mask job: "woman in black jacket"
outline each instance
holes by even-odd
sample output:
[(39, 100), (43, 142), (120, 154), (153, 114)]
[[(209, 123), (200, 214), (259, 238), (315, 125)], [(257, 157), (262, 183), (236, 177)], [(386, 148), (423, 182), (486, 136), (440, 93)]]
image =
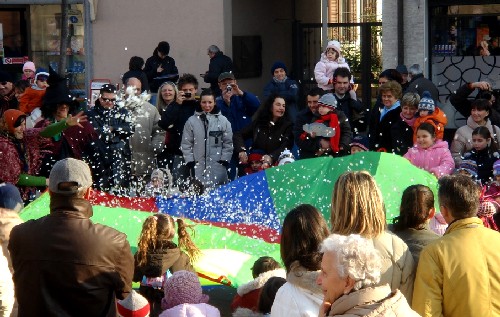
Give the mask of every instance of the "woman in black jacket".
[(272, 94), (266, 101), (257, 111), (251, 124), (234, 134), (234, 149), (238, 152), (241, 164), (246, 164), (248, 159), (247, 152), (245, 145), (246, 140), (251, 139), (252, 143), (251, 150), (264, 153), (262, 161), (265, 165), (271, 166), (277, 161), (281, 153), (286, 149), (291, 149), (293, 145), (293, 125), (287, 116), (285, 100), (281, 95)]

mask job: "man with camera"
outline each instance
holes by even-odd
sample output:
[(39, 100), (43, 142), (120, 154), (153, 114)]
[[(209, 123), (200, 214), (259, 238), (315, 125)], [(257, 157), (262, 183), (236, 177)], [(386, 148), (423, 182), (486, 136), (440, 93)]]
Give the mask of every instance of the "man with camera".
[(178, 103), (173, 103), (166, 108), (162, 113), (158, 125), (168, 133), (169, 139), (167, 146), (167, 151), (173, 155), (172, 176), (174, 182), (177, 182), (180, 178), (187, 177), (187, 171), (185, 170), (182, 152), (180, 148), (184, 126), (189, 117), (190, 117), (194, 114), (199, 102), (195, 99), (198, 88), (198, 80), (193, 74), (184, 74), (179, 78), (178, 85), (180, 98), (178, 98)]
[[(237, 83), (234, 74), (230, 72), (224, 72), (218, 76), (219, 87), (222, 91), (222, 95), (216, 99), (217, 106), (221, 111), (222, 115), (228, 119), (231, 125), (234, 134), (251, 123), (253, 114), (256, 112), (260, 105), (260, 102), (256, 96), (251, 93), (241, 90)], [(232, 181), (236, 175), (236, 167), (238, 163), (238, 157), (233, 155), (233, 157), (230, 163), (229, 176)], [(251, 145), (248, 143), (247, 147)]]

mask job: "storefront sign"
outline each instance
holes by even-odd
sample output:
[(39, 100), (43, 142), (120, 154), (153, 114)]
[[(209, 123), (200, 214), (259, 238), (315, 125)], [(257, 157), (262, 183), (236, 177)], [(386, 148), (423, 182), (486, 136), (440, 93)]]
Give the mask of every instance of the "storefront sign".
[(25, 57), (4, 57), (3, 59), (3, 63), (6, 64), (23, 64), (29, 60), (27, 56), (23, 56)]

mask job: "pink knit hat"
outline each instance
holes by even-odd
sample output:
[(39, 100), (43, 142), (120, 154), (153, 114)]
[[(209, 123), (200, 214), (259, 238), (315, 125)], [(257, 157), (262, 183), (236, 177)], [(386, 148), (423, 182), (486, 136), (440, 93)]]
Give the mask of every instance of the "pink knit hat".
[(209, 299), (208, 295), (202, 294), (202, 287), (196, 274), (192, 272), (182, 270), (176, 272), (164, 282), (164, 297), (161, 305), (163, 310), (164, 310), (183, 304), (192, 304), (207, 303)]
[(29, 70), (33, 70), (31, 71), (36, 72), (36, 68), (34, 63), (30, 61), (26, 62), (23, 66), (23, 70), (22, 68), (23, 71), (27, 69)]

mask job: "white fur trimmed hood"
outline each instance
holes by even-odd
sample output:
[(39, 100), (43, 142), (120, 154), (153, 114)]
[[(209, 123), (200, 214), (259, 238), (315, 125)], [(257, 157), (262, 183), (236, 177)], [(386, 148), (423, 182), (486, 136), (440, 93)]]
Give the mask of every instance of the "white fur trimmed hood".
[(240, 285), (237, 290), (238, 295), (242, 296), (252, 291), (257, 289), (262, 288), (269, 278), (274, 277), (281, 277), (286, 279), (286, 272), (285, 270), (280, 268), (262, 273), (257, 277), (253, 280), (245, 284)]

